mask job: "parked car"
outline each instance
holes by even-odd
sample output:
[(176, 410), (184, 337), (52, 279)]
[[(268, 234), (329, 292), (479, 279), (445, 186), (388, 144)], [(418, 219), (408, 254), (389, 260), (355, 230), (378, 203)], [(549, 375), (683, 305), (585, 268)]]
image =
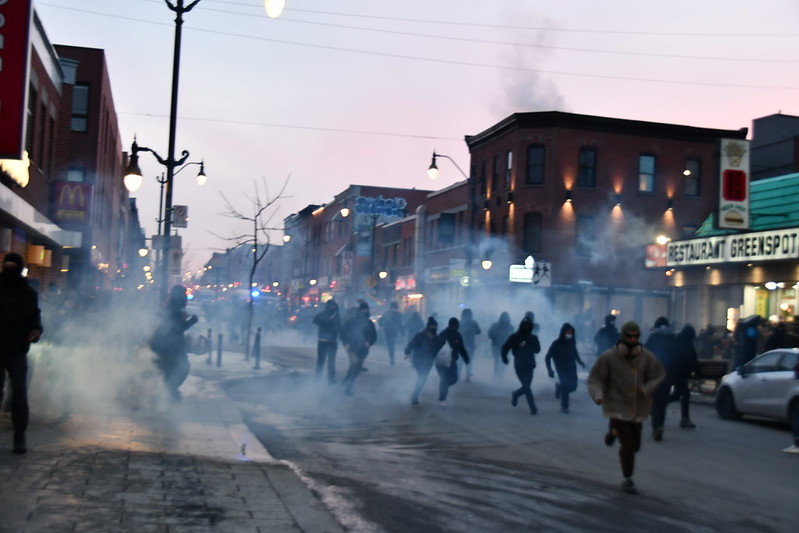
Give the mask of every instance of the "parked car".
[(722, 419), (737, 420), (746, 415), (764, 417), (789, 422), (795, 409), (799, 408), (799, 379), (796, 378), (794, 370), (799, 359), (799, 348), (783, 348), (766, 352), (724, 376), (716, 393), (715, 406), (718, 414)]

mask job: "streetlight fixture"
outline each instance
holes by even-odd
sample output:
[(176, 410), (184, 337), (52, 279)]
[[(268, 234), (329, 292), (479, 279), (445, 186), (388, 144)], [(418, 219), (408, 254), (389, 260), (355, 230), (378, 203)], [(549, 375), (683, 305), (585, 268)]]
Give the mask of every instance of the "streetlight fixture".
[(437, 158), (441, 157), (450, 160), (453, 164), (464, 177), (468, 180), (469, 176), (458, 166), (454, 159), (449, 156), (441, 154), (437, 154), (434, 150), (432, 157), (432, 161), (427, 171), (428, 178), (431, 180), (436, 180), (439, 174), (439, 170), (436, 163)]
[[(159, 162), (166, 167), (165, 196), (165, 206), (164, 213), (170, 215), (172, 210), (173, 180), (176, 168), (182, 165), (188, 157), (188, 151), (183, 150), (181, 159), (176, 160), (175, 153), (178, 107), (178, 94), (183, 16), (194, 8), (201, 0), (191, 0), (187, 2), (183, 0), (164, 0), (168, 8), (175, 13), (175, 24), (173, 56), (171, 99), (169, 122), (169, 136), (167, 157), (163, 158), (151, 149), (139, 148), (139, 151), (150, 151)], [(264, 7), (268, 16), (272, 18), (278, 17), (282, 12), (285, 6), (285, 0), (264, 0)], [(163, 282), (161, 288), (162, 297), (166, 297), (169, 274), (169, 254), (165, 254), (162, 263), (162, 270)], [(164, 223), (165, 246), (169, 250), (171, 227), (171, 216), (166, 216)], [(137, 151), (135, 149), (131, 156), (131, 163), (138, 165)]]

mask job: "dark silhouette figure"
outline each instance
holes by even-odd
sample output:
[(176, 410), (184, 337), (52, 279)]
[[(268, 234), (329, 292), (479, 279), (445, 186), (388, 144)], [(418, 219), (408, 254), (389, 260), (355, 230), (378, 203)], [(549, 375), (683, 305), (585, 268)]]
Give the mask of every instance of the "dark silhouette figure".
[(323, 310), (313, 318), (313, 323), (318, 326), (317, 362), (316, 369), (316, 374), (317, 378), (321, 377), (325, 364), (327, 363), (329, 383), (335, 383), (336, 379), (336, 375), (335, 362), (339, 337), (341, 329), (341, 322), (338, 305), (332, 298), (325, 303)]
[(644, 347), (654, 354), (665, 370), (665, 378), (660, 383), (652, 399), (652, 420), (653, 438), (657, 441), (662, 440), (667, 406), (669, 400), (670, 390), (673, 385), (678, 354), (678, 340), (667, 318), (662, 316), (657, 318)]
[(186, 312), (187, 299), (186, 288), (181, 285), (175, 285), (170, 290), (166, 301), (161, 311), (160, 322), (150, 342), (150, 346), (156, 355), (156, 365), (162, 373), (165, 385), (172, 399), (177, 401), (181, 399), (180, 387), (188, 376), (190, 369), (185, 340), (185, 332), (199, 320), (196, 315), (189, 316)]
[(561, 328), (558, 339), (552, 342), (545, 357), (545, 361), (549, 377), (554, 379), (555, 373), (552, 368), (552, 361), (558, 376), (558, 380), (555, 385), (555, 397), (561, 401), (561, 412), (569, 413), (569, 395), (577, 389), (577, 364), (584, 368), (586, 367), (580, 357), (576, 347), (575, 330), (569, 323), (564, 323)]
[(425, 324), (419, 312), (415, 310), (406, 312), (407, 317), (404, 323), (404, 329), (408, 343), (415, 335), (415, 334), (421, 331), (425, 328)]
[(498, 321), (491, 325), (487, 334), (491, 342), (491, 352), (494, 359), (494, 376), (495, 380), (501, 380), (504, 371), (504, 367), (502, 363), (501, 348), (504, 343), (514, 331), (510, 318), (507, 312), (502, 312), (499, 317)]
[(473, 372), (473, 367), (476, 351), (476, 336), (481, 333), (481, 329), (473, 317), (472, 309), (466, 308), (462, 312), (460, 322), (460, 326), (459, 330), (463, 338), (467, 353), (471, 354), (471, 358), (468, 364), (466, 364), (466, 381), (470, 383)]
[(425, 329), (417, 333), (411, 340), (406, 347), (404, 351), (406, 358), (410, 358), (413, 366), (417, 373), (417, 381), (414, 387), (411, 398), (411, 405), (419, 405), (419, 395), (421, 392), (432, 368), (437, 354), (439, 352), (445, 341), (437, 335), (437, 323), (433, 317), (429, 317)]
[(672, 377), (673, 391), (669, 397), (669, 401), (680, 401), (681, 414), (680, 427), (684, 429), (692, 429), (696, 427), (690, 419), (690, 391), (689, 382), (691, 375), (697, 367), (697, 353), (694, 344), (696, 333), (694, 327), (687, 323), (677, 336), (678, 346), (675, 359), (672, 364)]
[(402, 317), (397, 309), (398, 305), (396, 302), (392, 302), (388, 311), (380, 317), (379, 324), (383, 329), (386, 340), (387, 349), (389, 356), (390, 364), (394, 366), (395, 360), (395, 350), (396, 340), (403, 328)]
[(458, 377), (457, 362), (459, 357), (463, 359), (465, 363), (469, 364), (469, 356), (465, 348), (464, 342), (459, 330), (460, 324), (457, 318), (453, 317), (449, 319), (448, 326), (441, 333), (438, 340), (442, 345), (446, 343), (450, 349), (450, 354), (442, 353), (437, 355), (435, 363), (437, 371), (440, 379), (439, 384), (439, 399), (440, 405), (445, 405), (449, 387), (457, 383)]
[(597, 348), (596, 353), (597, 358), (602, 353), (615, 345), (619, 338), (619, 332), (615, 325), (616, 316), (612, 314), (605, 315), (604, 324), (596, 333), (594, 337), (594, 342)]
[(534, 370), (536, 366), (535, 354), (540, 352), (540, 344), (537, 336), (533, 335), (533, 322), (526, 316), (520, 323), (518, 330), (509, 336), (501, 348), (501, 356), (504, 364), (508, 364), (507, 354), (510, 350), (514, 357), (514, 368), (521, 385), (519, 389), (513, 390), (511, 404), (517, 406), (519, 396), (525, 395), (531, 415), (538, 414), (531, 388)]
[(43, 331), (37, 293), (22, 275), (24, 264), (22, 256), (16, 253), (7, 253), (4, 258), (2, 271), (0, 275), (0, 375), (8, 373), (11, 390), (11, 414), (13, 429), (13, 452), (19, 454), (27, 453), (26, 432), (29, 420), (29, 409), (27, 387), (28, 363), (27, 355), (31, 344), (39, 341)]
[(346, 394), (351, 396), (354, 382), (363, 370), (363, 364), (369, 352), (370, 347), (377, 341), (377, 334), (374, 324), (370, 318), (370, 312), (368, 303), (361, 301), (354, 316), (345, 322), (343, 329), (343, 341), (349, 357), (349, 369), (343, 381)]

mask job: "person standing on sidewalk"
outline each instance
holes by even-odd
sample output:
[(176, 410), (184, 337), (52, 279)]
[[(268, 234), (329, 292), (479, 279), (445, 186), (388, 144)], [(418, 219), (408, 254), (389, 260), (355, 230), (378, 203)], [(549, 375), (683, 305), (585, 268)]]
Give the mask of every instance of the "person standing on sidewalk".
[(386, 344), (391, 366), (395, 364), (395, 350), (396, 340), (403, 328), (402, 321), (402, 317), (398, 310), (398, 306), (397, 302), (392, 302), (388, 311), (380, 317), (379, 324), (382, 328), (386, 339)]
[(43, 331), (37, 293), (22, 275), (24, 264), (22, 256), (16, 253), (9, 253), (4, 256), (2, 272), (0, 274), (0, 374), (7, 372), (11, 390), (11, 413), (13, 429), (13, 452), (19, 454), (27, 453), (26, 432), (29, 420), (29, 408), (27, 390), (28, 364), (27, 354), (31, 344), (39, 341)]
[(669, 397), (669, 402), (680, 401), (681, 417), (679, 427), (685, 429), (692, 429), (696, 427), (690, 418), (690, 391), (689, 382), (691, 375), (697, 367), (697, 353), (694, 344), (696, 333), (692, 325), (686, 324), (677, 336), (678, 344), (673, 371), (673, 392)]
[(196, 315), (189, 316), (186, 311), (187, 301), (186, 287), (180, 285), (174, 285), (170, 290), (160, 316), (160, 322), (150, 342), (150, 346), (157, 356), (156, 363), (163, 374), (163, 380), (172, 399), (178, 402), (182, 397), (179, 389), (189, 374), (190, 366), (185, 341), (185, 331), (197, 323), (198, 319)]
[(679, 348), (677, 337), (667, 318), (662, 316), (656, 319), (644, 346), (648, 350), (654, 354), (664, 368), (666, 373), (665, 378), (661, 382), (652, 399), (652, 433), (654, 441), (661, 441), (663, 437), (666, 413), (671, 388), (674, 382)]
[(324, 309), (313, 318), (313, 323), (318, 326), (317, 360), (316, 371), (316, 377), (320, 379), (326, 362), (328, 370), (328, 382), (332, 384), (337, 380), (335, 378), (336, 374), (335, 363), (338, 341), (341, 329), (341, 322), (338, 305), (332, 298), (324, 303)]
[(533, 321), (526, 316), (520, 323), (518, 330), (509, 336), (501, 348), (501, 356), (504, 364), (508, 365), (508, 351), (512, 352), (514, 359), (514, 368), (521, 385), (519, 389), (513, 391), (511, 403), (514, 407), (517, 405), (519, 396), (525, 395), (531, 415), (538, 414), (531, 388), (534, 370), (536, 366), (535, 354), (540, 352), (540, 343), (538, 337), (533, 334)]
[(437, 336), (437, 322), (433, 317), (429, 317), (425, 329), (417, 333), (407, 345), (404, 351), (406, 359), (410, 358), (413, 366), (417, 373), (418, 378), (413, 390), (411, 400), (411, 405), (419, 405), (419, 395), (424, 385), (433, 366), (436, 355), (439, 352), (445, 341)]
[(471, 354), (471, 359), (466, 365), (466, 382), (470, 382), (473, 375), (473, 368), (476, 351), (476, 336), (480, 334), (481, 330), (478, 324), (474, 319), (472, 310), (466, 307), (462, 312), (460, 322), (460, 331), (467, 353)]
[(604, 416), (609, 419), (609, 429), (605, 437), (605, 444), (610, 447), (619, 438), (619, 455), (623, 477), (621, 489), (630, 494), (638, 493), (632, 478), (634, 472), (635, 454), (640, 450), (642, 427), (642, 423), (650, 414), (652, 407), (652, 395), (665, 376), (665, 371), (655, 356), (640, 344), (640, 329), (636, 322), (630, 321), (622, 325), (621, 338), (612, 348), (602, 353), (591, 368), (588, 379), (588, 391), (595, 403), (602, 406)]
[(464, 342), (459, 330), (460, 325), (459, 320), (455, 317), (451, 317), (446, 328), (440, 333), (438, 341), (442, 346), (446, 343), (450, 349), (450, 353), (438, 353), (435, 360), (436, 369), (439, 375), (439, 404), (443, 407), (446, 403), (449, 387), (455, 384), (458, 379), (458, 371), (457, 362), (459, 357), (463, 359), (467, 365), (469, 362), (469, 356), (466, 350)]
[(370, 347), (376, 342), (377, 336), (376, 329), (371, 319), (368, 303), (361, 301), (354, 316), (345, 322), (343, 329), (343, 341), (349, 357), (349, 369), (343, 381), (346, 394), (352, 396), (352, 389), (355, 381), (362, 371), (364, 362), (369, 352)]
[(575, 330), (569, 323), (564, 323), (560, 331), (558, 339), (552, 342), (545, 357), (545, 362), (549, 377), (554, 378), (555, 374), (552, 368), (552, 360), (558, 376), (555, 386), (555, 397), (561, 401), (561, 413), (569, 413), (569, 394), (577, 389), (577, 370), (576, 366), (579, 362), (581, 367), (586, 368), (580, 357), (576, 347)]

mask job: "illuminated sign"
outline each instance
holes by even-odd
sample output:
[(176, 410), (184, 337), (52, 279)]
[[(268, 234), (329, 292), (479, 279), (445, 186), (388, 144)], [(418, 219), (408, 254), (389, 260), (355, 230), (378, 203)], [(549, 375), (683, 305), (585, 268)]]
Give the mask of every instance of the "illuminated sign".
[(711, 237), (684, 241), (675, 241), (667, 243), (666, 258), (666, 266), (671, 267), (694, 265), (715, 264), (729, 262), (744, 262), (795, 259), (799, 258), (799, 228), (788, 229)]
[(88, 221), (91, 198), (92, 187), (90, 184), (65, 181), (56, 181), (54, 188), (53, 220), (56, 222), (70, 223), (82, 223)]
[(32, 6), (32, 0), (0, 0), (0, 159), (22, 159), (26, 112), (26, 102), (29, 68), (28, 52), (30, 48), (30, 37)]
[(749, 229), (749, 177), (750, 157), (749, 142), (744, 140), (722, 139), (720, 146), (720, 188), (718, 222), (718, 227), (728, 229)]

